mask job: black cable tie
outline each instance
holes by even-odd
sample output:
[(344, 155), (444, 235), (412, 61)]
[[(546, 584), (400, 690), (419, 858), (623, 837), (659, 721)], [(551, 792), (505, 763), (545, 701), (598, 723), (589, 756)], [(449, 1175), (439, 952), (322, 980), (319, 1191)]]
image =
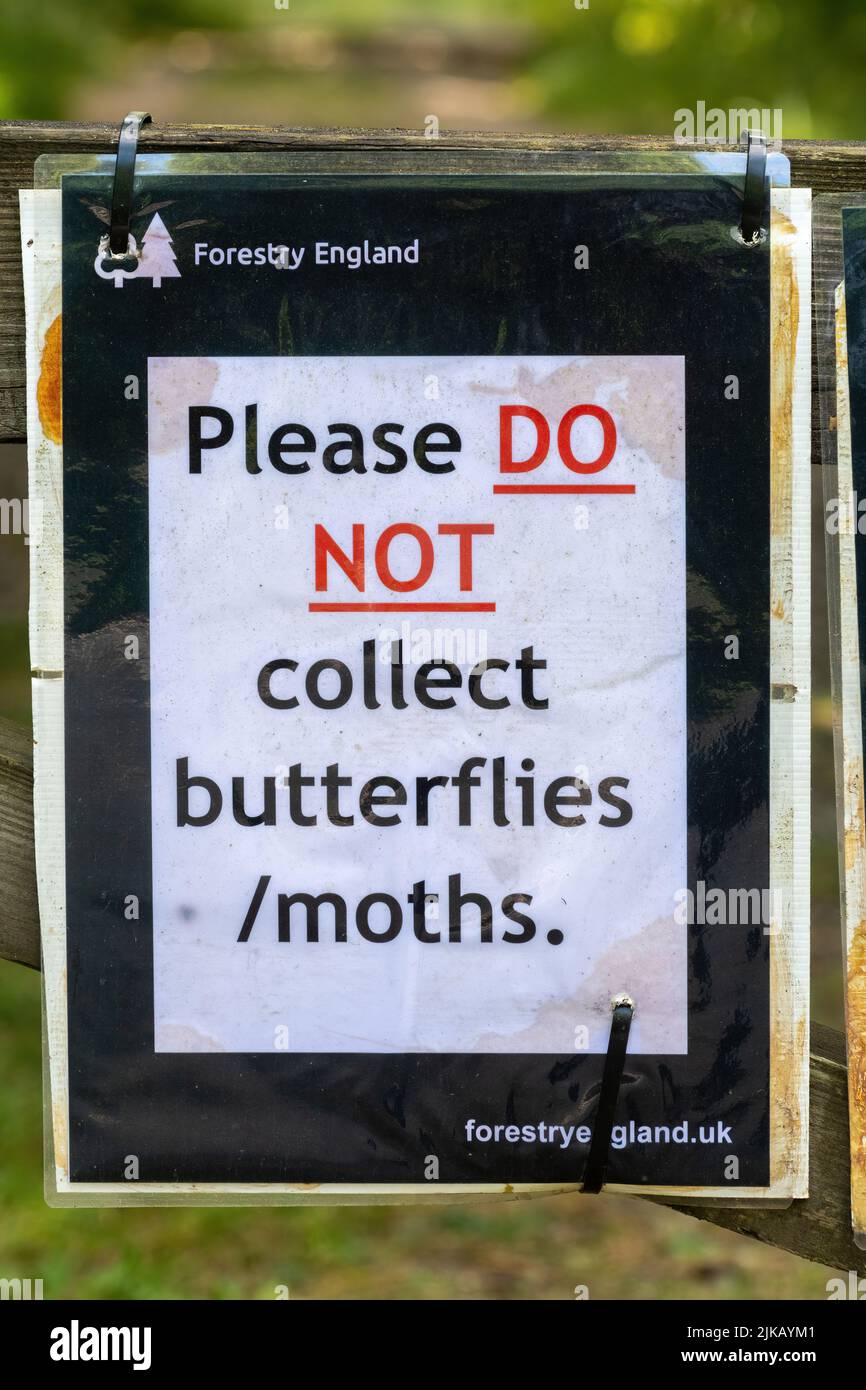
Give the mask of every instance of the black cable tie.
[(151, 114), (136, 111), (128, 113), (121, 124), (118, 141), (110, 216), (107, 257), (115, 259), (123, 259), (130, 255), (130, 224), (134, 177), (139, 135), (142, 126), (151, 122)]
[(623, 1072), (634, 1009), (633, 1000), (623, 993), (612, 1000), (613, 1012), (608, 1047), (605, 1058), (599, 1099), (589, 1152), (586, 1162), (581, 1190), (585, 1193), (597, 1194), (603, 1186), (609, 1157), (610, 1143)]
[(746, 163), (740, 231), (743, 241), (747, 244), (753, 244), (760, 240), (765, 231), (762, 225), (765, 210), (766, 188), (767, 139), (761, 130), (750, 130), (745, 132), (746, 146)]

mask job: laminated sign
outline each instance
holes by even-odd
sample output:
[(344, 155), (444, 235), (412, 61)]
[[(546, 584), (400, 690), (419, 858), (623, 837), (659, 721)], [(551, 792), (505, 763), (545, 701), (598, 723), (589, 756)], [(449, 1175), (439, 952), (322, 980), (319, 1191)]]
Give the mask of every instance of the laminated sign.
[[(112, 181), (103, 161), (23, 200), (31, 369), (32, 495), (43, 502), (44, 539), (33, 555), (37, 818), (53, 1136), (51, 1188), (60, 1200), (159, 1200), (160, 1193), (278, 1200), (424, 1196), (580, 1185), (598, 1119), (614, 1105), (605, 1158), (608, 1184), (741, 1197), (803, 1195), (808, 804), (808, 196), (767, 185), (764, 233), (744, 244), (742, 156), (714, 166), (660, 157), (654, 171), (439, 176), (179, 170), (169, 162), (137, 178), (128, 256), (108, 254)], [(616, 1003), (633, 1017), (619, 1084), (601, 1086)], [(62, 255), (62, 418), (58, 401)]]
[(828, 579), (834, 731), (838, 774), (836, 779), (839, 867), (845, 960), (852, 1225), (856, 1243), (866, 1248), (866, 831), (864, 827), (864, 714), (866, 710), (866, 423), (866, 295), (863, 288), (866, 259), (866, 193), (823, 196), (818, 200), (816, 225), (821, 271), (816, 290)]

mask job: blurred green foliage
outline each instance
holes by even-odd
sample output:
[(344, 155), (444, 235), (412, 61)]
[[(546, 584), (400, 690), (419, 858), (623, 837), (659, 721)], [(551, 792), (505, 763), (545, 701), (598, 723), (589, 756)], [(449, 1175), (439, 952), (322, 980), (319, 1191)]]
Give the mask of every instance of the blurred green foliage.
[(674, 110), (704, 100), (708, 106), (782, 108), (784, 133), (791, 137), (845, 138), (864, 135), (860, 89), (866, 45), (866, 7), (861, 0), (840, 0), (829, 6), (814, 0), (739, 0), (731, 5), (715, 0), (637, 0), (597, 5), (569, 17), (559, 0), (534, 0), (533, 12), (543, 16), (544, 44), (529, 76), (538, 86), (545, 107), (568, 116), (577, 112), (592, 113), (592, 130), (670, 132)]
[(69, 102), (77, 87), (123, 63), (132, 48), (145, 39), (169, 39), (180, 30), (236, 29), (249, 11), (230, 0), (124, 0), (123, 4), (107, 5), (97, 0), (39, 0), (39, 4), (23, 0), (0, 0), (0, 119), (58, 119), (75, 117)]
[[(213, 39), (222, 88), (235, 117), (262, 77), (303, 75), (303, 70), (279, 43), (269, 48), (268, 33), (316, 30), (332, 40), (366, 41), (366, 64), (376, 69), (376, 34), (414, 33), (447, 71), (449, 47), (429, 47), (431, 38), (470, 33), (488, 39), (521, 120), (590, 131), (672, 133), (675, 110), (703, 101), (709, 106), (781, 109), (787, 137), (856, 138), (865, 132), (860, 94), (866, 47), (866, 6), (862, 0), (838, 0), (828, 7), (815, 0), (632, 0), (439, 0), (435, 7), (417, 0), (281, 0), (244, 5), (228, 0), (132, 0), (110, 7), (95, 0), (0, 0), (0, 115), (6, 118), (74, 118), (76, 95), (111, 76), (134, 75), (136, 62), (184, 59), (184, 44), (202, 35)], [(333, 73), (316, 72), (319, 88), (311, 87), (309, 125), (342, 120), (345, 106), (334, 98)], [(189, 81), (195, 82), (214, 54), (199, 62), (193, 52)], [(277, 95), (273, 120), (281, 119)]]

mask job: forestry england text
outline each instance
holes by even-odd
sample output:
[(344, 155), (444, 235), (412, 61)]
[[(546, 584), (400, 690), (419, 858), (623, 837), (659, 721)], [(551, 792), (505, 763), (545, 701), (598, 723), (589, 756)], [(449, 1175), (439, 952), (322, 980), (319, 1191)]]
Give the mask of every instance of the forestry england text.
[(201, 242), (194, 243), (195, 266), (206, 263), (216, 267), (237, 265), (258, 267), (268, 265), (281, 270), (299, 270), (306, 259), (308, 264), (318, 266), (345, 266), (350, 269), (358, 269), (363, 265), (419, 264), (419, 238), (405, 244), (372, 244), (366, 239), (360, 244), (344, 246), (318, 240), (311, 247), (269, 243), (261, 246), (222, 246)]

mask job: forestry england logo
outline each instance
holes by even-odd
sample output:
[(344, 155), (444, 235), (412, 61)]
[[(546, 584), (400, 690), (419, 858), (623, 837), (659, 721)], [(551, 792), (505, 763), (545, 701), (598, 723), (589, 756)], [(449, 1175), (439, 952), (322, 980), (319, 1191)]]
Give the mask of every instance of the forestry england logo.
[(94, 269), (100, 278), (114, 281), (115, 287), (122, 287), (125, 279), (149, 279), (153, 287), (160, 288), (163, 279), (181, 277), (171, 245), (172, 239), (158, 211), (153, 216), (144, 234), (140, 252), (134, 236), (129, 236), (129, 255), (124, 259), (126, 263), (134, 259), (134, 268), (126, 268), (119, 262), (108, 260), (108, 236), (101, 239), (94, 265)]

